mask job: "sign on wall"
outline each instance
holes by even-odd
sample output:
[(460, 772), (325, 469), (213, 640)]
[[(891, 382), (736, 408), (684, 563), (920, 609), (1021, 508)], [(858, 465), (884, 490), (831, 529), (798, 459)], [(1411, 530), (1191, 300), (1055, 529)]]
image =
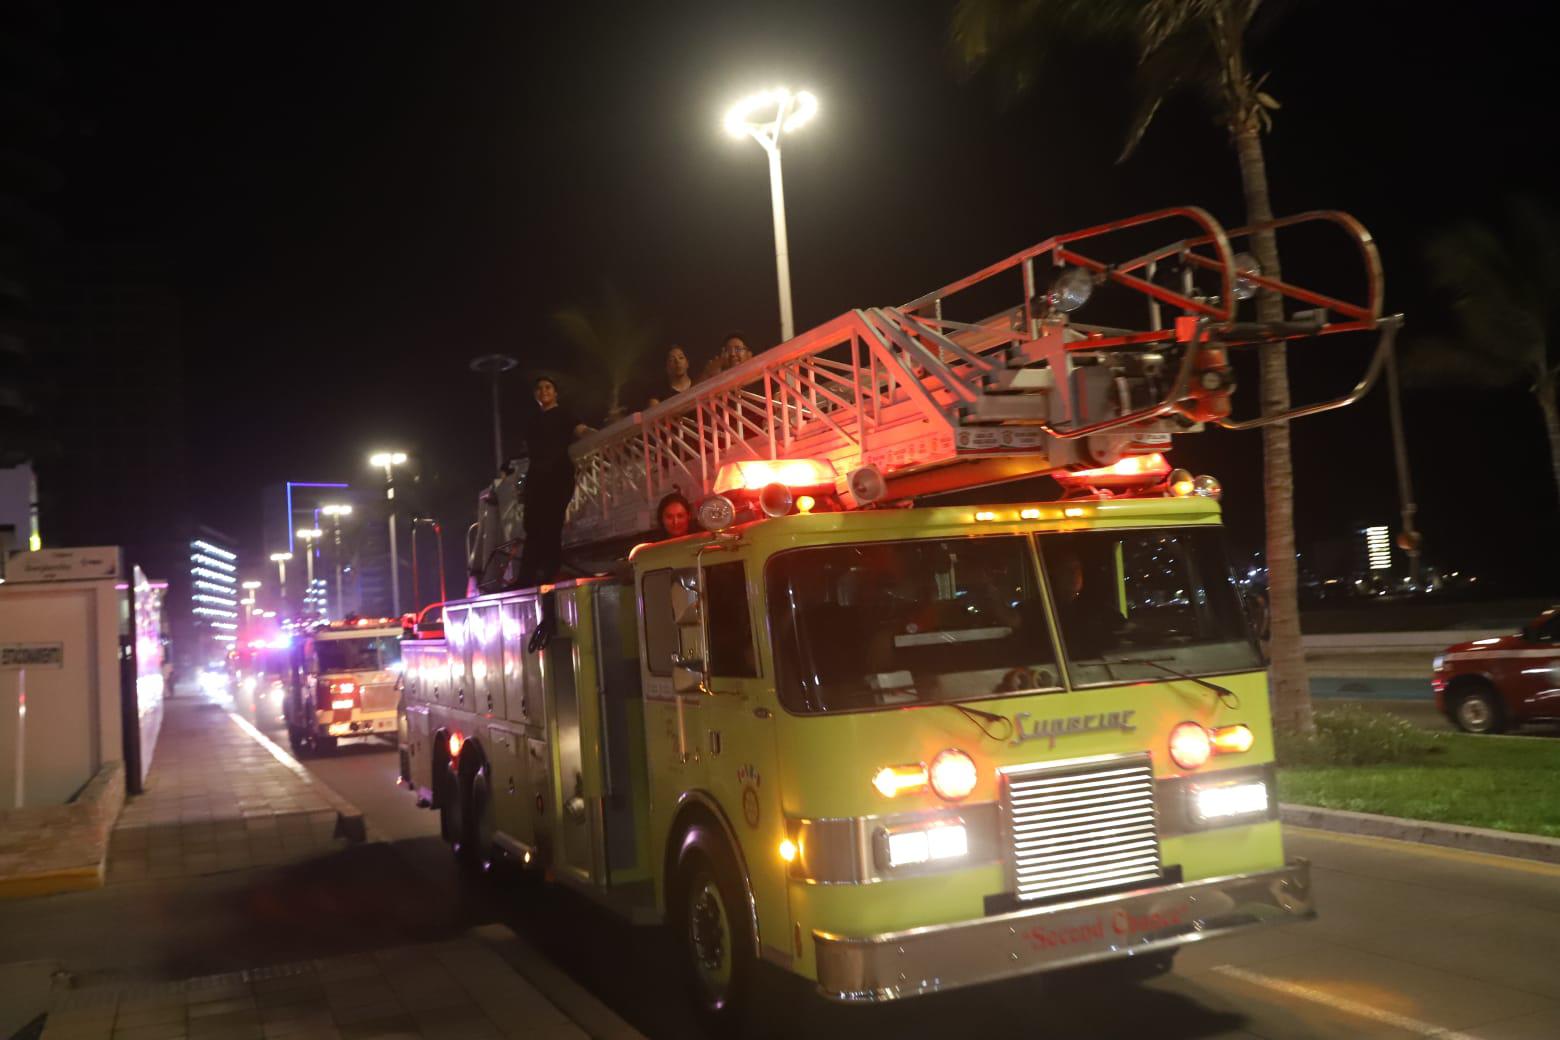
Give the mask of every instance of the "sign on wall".
[(8, 583), (48, 582), (118, 578), (122, 573), (119, 548), (115, 546), (39, 550), (35, 552), (17, 551), (10, 553), (7, 559), (5, 578)]
[(64, 667), (64, 643), (12, 643), (0, 645), (0, 670), (12, 670), (46, 668), (59, 669)]

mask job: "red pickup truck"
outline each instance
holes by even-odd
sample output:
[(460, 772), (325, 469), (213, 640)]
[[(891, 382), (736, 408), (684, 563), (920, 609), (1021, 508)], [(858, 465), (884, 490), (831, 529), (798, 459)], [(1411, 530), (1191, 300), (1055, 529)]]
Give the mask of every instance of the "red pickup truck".
[(1498, 733), (1518, 724), (1542, 720), (1560, 720), (1560, 605), (1547, 609), (1517, 634), (1476, 640), (1453, 645), (1434, 657), (1432, 683), (1438, 709), (1459, 728), (1470, 733)]

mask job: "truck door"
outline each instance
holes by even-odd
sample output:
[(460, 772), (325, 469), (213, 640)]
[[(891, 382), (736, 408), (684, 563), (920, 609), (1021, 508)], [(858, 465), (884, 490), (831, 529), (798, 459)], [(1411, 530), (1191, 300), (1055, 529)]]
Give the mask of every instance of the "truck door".
[(763, 674), (755, 634), (762, 619), (759, 613), (763, 601), (757, 575), (747, 561), (710, 553), (701, 557), (699, 571), (700, 606), (703, 619), (707, 693), (697, 711), (689, 714), (690, 738), (706, 761), (705, 783), (725, 814), (740, 846), (735, 852), (748, 869), (759, 912), (760, 938), (784, 955), (789, 953), (789, 925), (784, 876), (774, 852), (786, 836), (781, 812), (774, 715), (774, 676)]

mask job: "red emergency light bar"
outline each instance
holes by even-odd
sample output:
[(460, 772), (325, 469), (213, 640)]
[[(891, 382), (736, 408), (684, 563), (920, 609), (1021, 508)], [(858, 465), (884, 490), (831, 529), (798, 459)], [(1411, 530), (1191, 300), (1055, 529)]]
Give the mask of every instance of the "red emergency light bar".
[(805, 488), (832, 487), (835, 480), (834, 470), (829, 464), (815, 459), (804, 458), (781, 460), (743, 460), (723, 465), (718, 472), (713, 493), (720, 494), (736, 490), (760, 491), (768, 485), (777, 483), (790, 488)]
[(1156, 484), (1166, 478), (1172, 469), (1162, 453), (1155, 452), (1150, 454), (1127, 456), (1108, 466), (1072, 471), (1059, 471), (1053, 474), (1054, 478), (1065, 486), (1086, 486), (1100, 488), (1133, 487)]

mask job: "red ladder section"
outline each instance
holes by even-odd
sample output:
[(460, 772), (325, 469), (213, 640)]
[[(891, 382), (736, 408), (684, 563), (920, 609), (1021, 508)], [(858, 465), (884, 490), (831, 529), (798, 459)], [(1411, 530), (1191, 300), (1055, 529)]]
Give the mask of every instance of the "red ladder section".
[[(1183, 206), (1053, 237), (903, 306), (850, 311), (653, 408), (634, 414), (574, 445), (578, 488), (566, 524), (565, 544), (577, 547), (652, 531), (660, 497), (677, 490), (694, 503), (710, 492), (721, 465), (739, 460), (805, 457), (830, 460), (840, 476), (869, 463), (883, 472), (895, 497), (970, 487), (1054, 470), (1106, 465), (1125, 455), (1166, 449), (1173, 434), (1197, 431), (1209, 421), (1238, 430), (1352, 404), (1379, 376), (1400, 318), (1382, 318), (1382, 277), (1378, 254), (1369, 233), (1351, 216), (1325, 210), (1264, 224), (1285, 235), (1302, 224), (1331, 229), (1353, 246), (1364, 284), (1363, 299), (1345, 300), (1259, 273), (1241, 260), (1235, 246), (1259, 228), (1224, 229), (1202, 209)], [(1377, 331), (1377, 347), (1353, 392), (1334, 399), (1240, 422), (1230, 417), (1227, 351), (1268, 342), (1358, 331)], [(1059, 278), (1076, 270), (1088, 273), (1094, 295), (1080, 310), (1127, 305), (1144, 319), (1132, 325), (1088, 325), (1061, 309)], [(1265, 289), (1284, 299), (1286, 320), (1266, 325), (1241, 318), (1242, 299)], [(1157, 248), (1108, 259), (1149, 232), (1168, 233), (1183, 236)], [(952, 316), (990, 302), (998, 293), (1018, 301), (970, 321)]]

